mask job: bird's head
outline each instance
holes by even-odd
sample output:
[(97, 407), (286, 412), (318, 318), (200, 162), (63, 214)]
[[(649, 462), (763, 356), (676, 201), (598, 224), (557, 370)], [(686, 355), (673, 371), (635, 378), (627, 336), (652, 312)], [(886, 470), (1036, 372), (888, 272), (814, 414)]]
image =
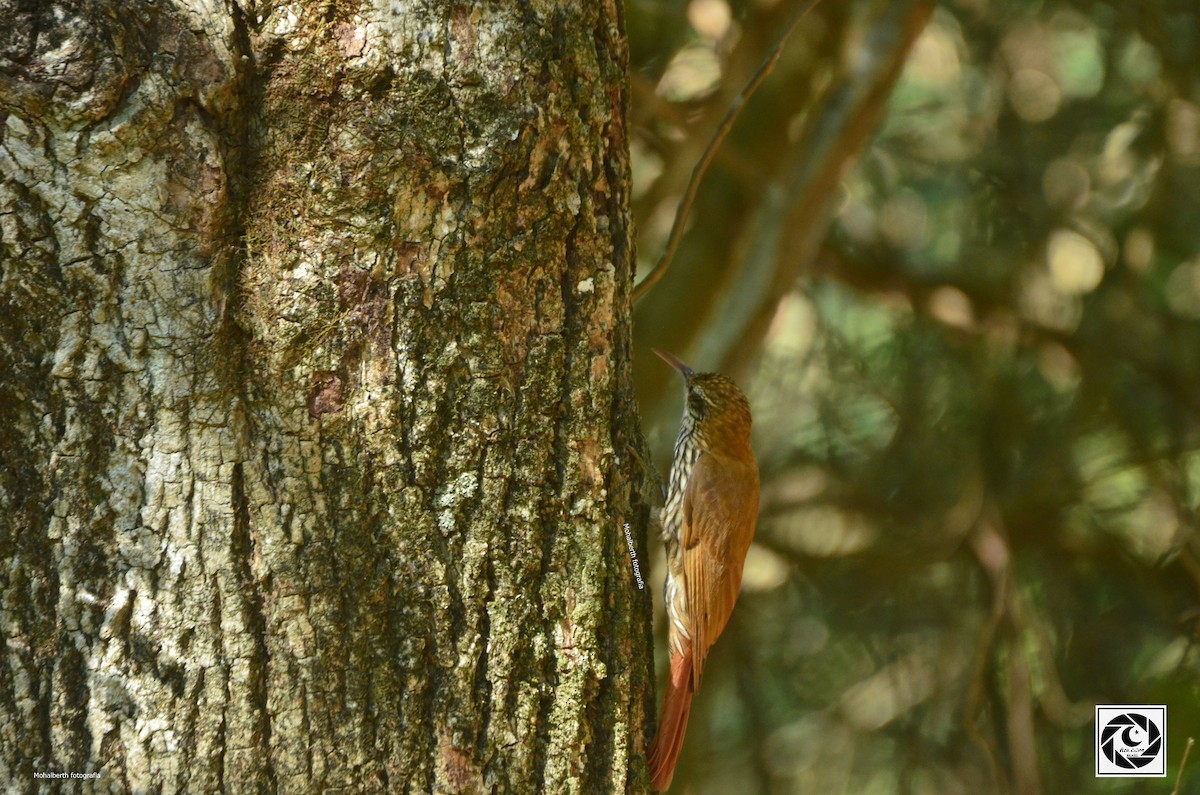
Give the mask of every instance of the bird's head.
[(697, 373), (672, 354), (655, 349), (655, 353), (679, 373), (684, 378), (686, 399), (685, 413), (693, 424), (695, 435), (701, 447), (731, 453), (749, 452), (750, 446), (751, 417), (749, 404), (743, 392), (732, 379), (718, 373)]

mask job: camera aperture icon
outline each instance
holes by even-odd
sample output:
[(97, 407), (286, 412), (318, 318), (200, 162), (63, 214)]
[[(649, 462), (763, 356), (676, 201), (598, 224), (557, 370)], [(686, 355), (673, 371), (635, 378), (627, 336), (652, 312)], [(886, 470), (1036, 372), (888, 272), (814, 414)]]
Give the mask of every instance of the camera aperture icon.
[(1162, 733), (1158, 726), (1145, 715), (1125, 713), (1111, 719), (1101, 732), (1101, 748), (1106, 757), (1112, 762), (1120, 767), (1131, 770), (1143, 767), (1152, 762), (1160, 754), (1162, 743)]
[(1097, 706), (1096, 711), (1097, 777), (1112, 776), (1165, 776), (1165, 740), (1166, 706)]

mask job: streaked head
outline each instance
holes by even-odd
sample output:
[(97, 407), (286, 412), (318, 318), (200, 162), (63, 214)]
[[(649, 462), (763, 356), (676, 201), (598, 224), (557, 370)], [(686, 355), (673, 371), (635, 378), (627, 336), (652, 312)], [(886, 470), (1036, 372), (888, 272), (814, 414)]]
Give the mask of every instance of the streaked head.
[(751, 418), (749, 404), (743, 392), (732, 379), (718, 373), (697, 373), (672, 354), (654, 349), (655, 353), (679, 373), (684, 378), (687, 402), (686, 411), (694, 424), (700, 446), (736, 450), (749, 449)]

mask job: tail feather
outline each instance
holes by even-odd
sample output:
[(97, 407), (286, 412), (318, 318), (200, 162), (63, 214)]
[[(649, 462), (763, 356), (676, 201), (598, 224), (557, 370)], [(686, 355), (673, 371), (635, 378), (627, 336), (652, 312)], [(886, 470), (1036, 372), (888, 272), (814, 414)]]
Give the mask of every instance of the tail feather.
[(658, 729), (650, 748), (649, 766), (653, 791), (665, 792), (670, 786), (683, 742), (694, 691), (692, 677), (692, 653), (672, 657), (670, 675)]

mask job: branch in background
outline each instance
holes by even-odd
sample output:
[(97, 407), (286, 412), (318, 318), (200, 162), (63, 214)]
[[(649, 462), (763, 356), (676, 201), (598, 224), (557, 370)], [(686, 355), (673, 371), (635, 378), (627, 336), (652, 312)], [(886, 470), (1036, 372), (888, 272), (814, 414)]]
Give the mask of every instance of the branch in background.
[[(822, 36), (807, 43), (812, 53), (796, 50), (806, 65), (789, 78), (796, 88), (782, 91), (781, 102), (802, 95), (803, 101), (784, 113), (755, 104), (753, 115), (766, 114), (755, 149), (742, 154), (755, 157), (761, 173), (774, 175), (769, 183), (727, 198), (717, 217), (708, 208), (708, 193), (697, 198), (697, 225), (680, 247), (688, 251), (697, 237), (704, 241), (685, 265), (670, 271), (672, 295), (656, 295), (638, 304), (639, 324), (696, 366), (743, 376), (775, 309), (807, 261), (804, 251), (814, 248), (825, 232), (826, 218), (844, 168), (860, 152), (872, 133), (912, 46), (930, 18), (934, 5), (930, 0), (891, 0), (867, 19), (850, 18), (846, 7), (828, 3), (817, 10), (824, 15)], [(652, 376), (642, 389), (650, 426), (675, 409), (665, 406), (666, 380)], [(793, 123), (805, 119), (798, 136)], [(848, 69), (846, 52), (856, 56)]]
[(914, 42), (927, 25), (935, 5), (929, 0), (899, 0), (887, 4), (868, 30), (863, 48), (866, 55), (828, 91), (811, 125), (777, 183), (765, 190), (766, 198), (757, 218), (751, 222), (740, 258), (742, 273), (736, 287), (700, 342), (696, 360), (721, 362), (722, 372), (734, 371), (736, 363), (749, 361), (775, 311), (776, 306), (815, 251), (827, 227), (829, 210), (845, 167), (862, 150), (877, 125)]
[(746, 85), (733, 100), (693, 170), (677, 211), (663, 254), (653, 269), (633, 290), (633, 302), (638, 301), (643, 296), (660, 280), (669, 267), (683, 234), (689, 214), (700, 184), (714, 156), (733, 126), (749, 99), (775, 68), (787, 41), (807, 12), (813, 8), (818, 0), (806, 0), (795, 13), (776, 44)]
[(1171, 795), (1180, 795), (1180, 787), (1184, 770), (1186, 766), (1190, 752), (1194, 744), (1194, 738), (1189, 737), (1186, 746), (1185, 751), (1178, 770), (1176, 780)]
[(977, 725), (977, 717), (983, 705), (988, 670), (996, 637), (1001, 624), (1007, 612), (1008, 593), (1011, 588), (1010, 569), (1011, 553), (999, 527), (999, 512), (994, 506), (988, 505), (970, 542), (974, 554), (991, 582), (993, 595), (991, 609), (978, 641), (974, 671), (966, 695), (962, 717), (964, 730), (973, 742), (984, 753), (996, 781), (1006, 781), (1006, 777), (993, 748)]

